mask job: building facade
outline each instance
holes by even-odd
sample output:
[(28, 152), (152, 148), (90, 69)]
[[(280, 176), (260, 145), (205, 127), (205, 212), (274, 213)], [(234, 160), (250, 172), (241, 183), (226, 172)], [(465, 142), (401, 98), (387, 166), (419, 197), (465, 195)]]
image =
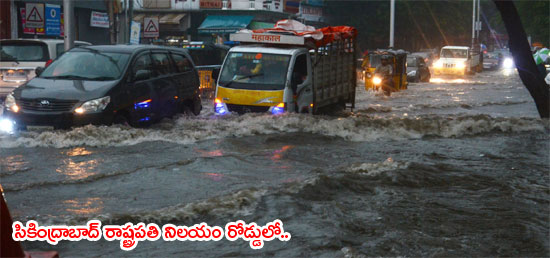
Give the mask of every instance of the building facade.
[[(284, 19), (297, 19), (304, 23), (315, 26), (324, 25), (322, 2), (317, 0), (302, 1), (298, 0), (134, 0), (133, 20), (141, 24), (141, 43), (148, 43), (157, 41), (174, 40), (221, 42), (228, 40), (229, 34), (244, 28), (250, 29), (271, 28), (278, 21)], [(143, 22), (149, 22), (151, 17), (158, 21), (158, 33), (158, 37), (144, 35), (145, 30), (156, 29)]]
[[(1, 38), (37, 38), (62, 39), (64, 34), (63, 0), (10, 0), (6, 1), (2, 0), (0, 8), (1, 20), (0, 24), (2, 33), (0, 33)], [(106, 6), (106, 1), (97, 0), (99, 1), (74, 1), (75, 40), (88, 41), (93, 44), (110, 44), (108, 18), (105, 26)], [(33, 15), (37, 21), (42, 20), (42, 27), (30, 28), (26, 25), (27, 12), (26, 8), (28, 4), (32, 4), (37, 7), (38, 13)], [(94, 22), (93, 13), (99, 16), (99, 22)], [(100, 22), (103, 18), (103, 23)]]

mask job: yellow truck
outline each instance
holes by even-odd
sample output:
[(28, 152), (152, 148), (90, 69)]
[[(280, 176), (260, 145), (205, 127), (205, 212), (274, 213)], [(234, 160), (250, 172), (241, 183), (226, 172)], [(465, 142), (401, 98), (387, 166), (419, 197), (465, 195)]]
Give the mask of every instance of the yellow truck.
[(217, 114), (254, 112), (268, 112), (274, 114), (286, 112), (309, 113), (314, 114), (321, 108), (333, 105), (354, 108), (355, 101), (356, 81), (355, 39), (351, 38), (334, 40), (327, 44), (319, 46), (312, 44), (307, 37), (294, 35), (284, 32), (254, 33), (232, 33), (229, 38), (242, 44), (230, 49), (222, 66), (217, 82), (214, 107)]

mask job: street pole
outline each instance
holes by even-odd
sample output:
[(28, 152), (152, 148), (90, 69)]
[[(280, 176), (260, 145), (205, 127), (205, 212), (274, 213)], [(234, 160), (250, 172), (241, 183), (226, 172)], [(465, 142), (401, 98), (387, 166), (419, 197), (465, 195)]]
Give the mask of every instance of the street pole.
[(65, 51), (67, 51), (74, 47), (75, 35), (75, 24), (74, 17), (73, 0), (63, 0), (64, 18), (64, 43)]
[(110, 40), (110, 44), (116, 44), (115, 24), (115, 20), (113, 6), (113, 1), (111, 0), (105, 0), (108, 13), (109, 21), (109, 30)]
[(395, 0), (391, 0), (390, 5), (390, 37), (389, 48), (393, 48), (394, 46), (394, 33), (395, 7)]
[(15, 4), (15, 2), (14, 0), (10, 0), (10, 8), (11, 18), (10, 23), (11, 29), (10, 27), (11, 33), (11, 39), (17, 39), (18, 37), (18, 15), (17, 17), (18, 10)]
[(480, 4), (481, 0), (477, 0), (477, 19), (476, 26), (477, 32), (476, 37), (478, 40), (479, 42), (479, 37), (481, 28), (480, 19), (480, 13), (481, 11), (480, 6), (481, 8)]
[(133, 18), (133, 12), (134, 0), (128, 0), (129, 2), (129, 6), (128, 4), (129, 9), (128, 16), (129, 16), (128, 33), (128, 43), (130, 42), (131, 34), (131, 30)]
[(476, 16), (476, 0), (473, 0), (472, 18), (472, 40), (471, 44), (472, 48), (474, 47), (475, 43), (475, 26), (476, 20), (475, 22)]

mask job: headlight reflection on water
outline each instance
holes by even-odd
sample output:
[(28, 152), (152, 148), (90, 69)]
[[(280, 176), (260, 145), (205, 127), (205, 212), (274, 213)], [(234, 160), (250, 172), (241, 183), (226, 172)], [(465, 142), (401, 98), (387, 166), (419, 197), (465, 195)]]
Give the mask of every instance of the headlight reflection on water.
[(458, 84), (470, 82), (460, 78), (456, 79), (452, 79), (436, 78), (430, 78), (430, 83), (435, 83), (439, 84), (441, 83)]

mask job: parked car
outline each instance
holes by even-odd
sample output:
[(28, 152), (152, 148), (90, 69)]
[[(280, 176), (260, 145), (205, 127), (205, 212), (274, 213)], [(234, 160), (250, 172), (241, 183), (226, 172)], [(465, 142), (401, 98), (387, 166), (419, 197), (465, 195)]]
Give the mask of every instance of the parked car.
[[(14, 40), (0, 40), (0, 99), (4, 99), (6, 95), (18, 86), (31, 79), (35, 76), (34, 72), (36, 67), (45, 66), (49, 65), (50, 63), (64, 52), (64, 41), (53, 39), (18, 39)], [(82, 41), (76, 41), (75, 46), (91, 45), (90, 43)]]
[(420, 56), (412, 55), (407, 57), (407, 81), (412, 82), (429, 82), (431, 77), (431, 75), (428, 67), (424, 60), (424, 58)]
[(46, 68), (37, 68), (37, 77), (12, 92), (6, 99), (6, 116), (14, 121), (18, 129), (32, 129), (37, 127), (60, 128), (90, 124), (109, 124), (114, 123), (134, 125), (144, 125), (186, 110), (198, 116), (202, 108), (199, 93), (199, 79), (193, 63), (187, 51), (183, 49), (148, 45), (110, 45), (106, 46), (91, 46), (75, 48), (61, 56)]

